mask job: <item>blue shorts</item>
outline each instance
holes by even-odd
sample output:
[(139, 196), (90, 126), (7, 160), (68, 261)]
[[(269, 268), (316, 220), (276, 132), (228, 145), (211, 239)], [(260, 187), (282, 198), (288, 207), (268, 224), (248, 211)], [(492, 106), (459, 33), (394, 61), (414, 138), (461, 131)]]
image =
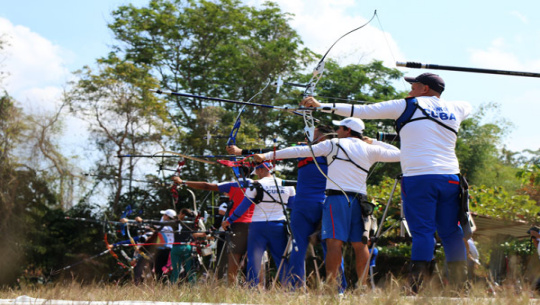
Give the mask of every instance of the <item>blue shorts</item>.
[(323, 240), (328, 238), (337, 239), (346, 242), (361, 242), (364, 228), (360, 203), (360, 197), (355, 198), (354, 196), (349, 195), (350, 204), (344, 194), (342, 195), (332, 195), (327, 197), (324, 203), (323, 211), (322, 230), (321, 236)]

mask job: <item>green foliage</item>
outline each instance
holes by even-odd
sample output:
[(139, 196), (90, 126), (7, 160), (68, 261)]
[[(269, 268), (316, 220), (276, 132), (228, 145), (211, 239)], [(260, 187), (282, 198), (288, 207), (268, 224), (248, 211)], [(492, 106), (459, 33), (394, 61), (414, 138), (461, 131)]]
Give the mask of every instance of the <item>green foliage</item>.
[(382, 255), (386, 255), (390, 257), (406, 257), (410, 256), (412, 245), (413, 244), (407, 243), (400, 243), (392, 246), (380, 247), (379, 250), (379, 254)]
[(502, 243), (500, 246), (505, 253), (510, 254), (515, 254), (523, 256), (527, 256), (536, 253), (536, 250), (529, 239), (512, 239), (514, 240), (509, 240)]
[(513, 191), (517, 189), (519, 185), (515, 177), (516, 169), (501, 160), (499, 150), (503, 138), (510, 130), (511, 124), (504, 119), (497, 116), (499, 109), (499, 105), (492, 103), (482, 105), (470, 118), (463, 121), (460, 127), (458, 139), (456, 145), (456, 152), (460, 165), (461, 172), (465, 175), (470, 183), (474, 185), (486, 185), (490, 187), (501, 186)]
[(0, 236), (0, 242), (3, 246), (0, 249), (0, 255), (3, 259), (0, 262), (0, 286), (11, 285), (15, 283), (17, 276), (21, 273), (22, 269), (19, 265), (23, 259), (20, 253), (22, 245), (18, 241), (25, 236), (22, 232), (24, 225), (22, 215), (24, 211), (24, 207), (20, 204), (26, 204), (20, 201), (21, 195), (18, 191), (18, 187), (23, 184), (22, 180), (18, 180), (18, 176), (17, 169), (19, 165), (14, 155), (14, 151), (18, 144), (22, 141), (22, 137), (27, 127), (23, 122), (23, 115), (21, 110), (15, 106), (15, 101), (4, 91), (0, 99), (0, 230), (2, 233)]
[[(403, 97), (403, 93), (397, 92), (391, 84), (392, 80), (397, 79), (403, 75), (397, 70), (384, 67), (380, 61), (374, 61), (368, 64), (359, 64), (340, 67), (333, 59), (326, 59), (325, 67), (326, 73), (317, 86), (317, 98), (325, 102), (337, 102), (341, 103), (348, 102), (353, 104), (362, 103), (370, 103)], [(399, 163), (381, 163), (373, 166), (370, 176), (370, 183), (378, 184), (384, 176), (394, 177), (401, 172)], [(286, 137), (290, 144), (291, 139), (303, 140), (303, 133), (304, 122), (299, 118), (281, 121), (282, 133), (288, 133)], [(378, 131), (387, 131), (393, 128), (390, 120), (379, 121), (367, 120), (365, 135), (370, 137), (375, 138)], [(332, 125), (331, 120), (340, 118), (326, 115), (319, 115), (320, 125)], [(304, 83), (310, 80), (311, 74), (305, 74), (298, 78)], [(290, 179), (296, 179), (296, 170), (290, 174), (286, 173)], [(297, 94), (300, 101), (301, 92), (294, 89), (290, 94)], [(299, 82), (290, 78), (289, 82)]]
[(481, 187), (471, 186), (470, 191), (470, 195), (471, 199), (470, 204), (471, 211), (479, 214), (480, 215), (489, 216), (505, 220), (514, 221), (523, 220), (532, 223), (537, 223), (540, 219), (538, 215), (540, 208), (535, 201), (531, 200), (528, 195), (513, 194), (502, 187), (491, 187), (479, 186)]
[(94, 72), (89, 66), (78, 72), (79, 80), (72, 84), (71, 90), (67, 92), (65, 100), (73, 114), (89, 122), (95, 146), (100, 153), (101, 160), (94, 170), (101, 181), (109, 185), (113, 191), (112, 204), (113, 209), (117, 215), (119, 211), (118, 201), (124, 187), (124, 178), (133, 176), (136, 161), (115, 157), (119, 155), (126, 154), (150, 153), (152, 149), (156, 150), (160, 143), (172, 131), (168, 124), (166, 104), (148, 90), (157, 87), (157, 81), (149, 75), (147, 68), (126, 61), (122, 61), (112, 53), (109, 57), (98, 60), (98, 71)]
[(540, 206), (540, 165), (537, 160), (532, 159), (531, 162), (526, 164), (518, 169), (516, 176), (521, 181), (521, 186), (517, 193), (528, 195), (533, 200)]
[[(116, 54), (138, 65), (148, 65), (159, 80), (161, 87), (175, 91), (186, 91), (194, 94), (247, 101), (263, 88), (276, 75), (296, 71), (301, 64), (310, 60), (309, 52), (300, 48), (301, 42), (298, 35), (288, 24), (290, 16), (280, 11), (276, 4), (267, 3), (260, 9), (243, 5), (238, 1), (161, 1), (151, 1), (147, 7), (122, 6), (113, 12), (114, 20), (109, 26), (119, 42), (115, 49)], [(239, 110), (239, 106), (221, 103), (219, 107), (228, 111), (216, 111), (206, 120), (200, 120), (209, 113), (205, 110), (210, 104), (198, 99), (167, 97), (172, 121), (180, 132), (173, 137), (174, 145), (169, 144), (167, 148), (177, 150), (187, 154), (224, 154), (225, 140), (213, 140), (209, 147), (202, 138), (208, 133), (227, 137), (233, 125)], [(276, 132), (280, 135), (289, 131), (282, 123), (289, 119), (289, 115), (252, 107), (247, 107), (242, 115), (242, 126), (239, 133), (239, 144), (267, 139)], [(230, 171), (224, 168), (210, 167), (200, 164), (192, 164), (187, 171), (188, 177), (196, 177), (200, 180), (228, 175)], [(268, 88), (251, 101), (265, 104), (277, 98), (273, 89)]]

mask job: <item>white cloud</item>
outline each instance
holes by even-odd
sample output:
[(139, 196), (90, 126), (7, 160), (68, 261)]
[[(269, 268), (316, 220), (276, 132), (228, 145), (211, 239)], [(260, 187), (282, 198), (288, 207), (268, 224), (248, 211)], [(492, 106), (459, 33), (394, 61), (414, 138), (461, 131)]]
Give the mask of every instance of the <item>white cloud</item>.
[(5, 60), (2, 68), (6, 70), (9, 74), (4, 81), (4, 85), (9, 93), (24, 104), (27, 103), (53, 103), (57, 96), (58, 89), (64, 85), (70, 76), (70, 73), (65, 65), (65, 58), (70, 58), (70, 53), (26, 27), (14, 25), (8, 20), (0, 18), (0, 27), (4, 36), (8, 43), (5, 49)]
[(523, 70), (523, 64), (519, 60), (514, 54), (502, 51), (495, 48), (490, 48), (486, 50), (470, 50), (470, 59), (473, 64), (477, 66), (492, 69), (520, 70)]
[[(365, 16), (356, 15), (352, 12), (359, 12), (358, 3), (352, 0), (342, 0), (330, 1), (322, 0), (302, 1), (276, 0), (282, 11), (294, 14), (290, 23), (293, 28), (298, 32), (306, 47), (322, 55), (326, 52), (337, 39), (346, 33), (364, 24), (372, 17), (372, 13)], [(395, 68), (395, 61), (404, 58), (390, 34), (382, 32), (377, 26), (376, 17), (371, 23), (363, 28), (348, 35), (339, 41), (332, 49), (327, 58), (332, 58), (343, 64), (365, 64), (375, 59), (384, 61), (386, 66)], [(245, 2), (251, 5), (259, 5), (264, 1), (254, 0)]]
[(520, 61), (516, 54), (503, 50), (507, 47), (504, 38), (495, 38), (487, 49), (472, 49), (468, 50), (470, 59), (473, 65), (480, 67), (492, 69), (511, 70), (525, 70), (526, 65)]
[(529, 22), (527, 17), (520, 13), (521, 12), (515, 11), (511, 11), (510, 14), (511, 15), (515, 17), (521, 21), (522, 22), (526, 24)]
[[(65, 85), (73, 76), (66, 67), (66, 61), (73, 57), (72, 53), (55, 44), (26, 27), (14, 25), (8, 20), (0, 18), (0, 26), (2, 38), (7, 40), (5, 51), (5, 58), (0, 69), (7, 71), (9, 75), (5, 79), (3, 84), (8, 93), (18, 101), (27, 114), (42, 115), (51, 115), (57, 112), (61, 103), (62, 96)], [(59, 141), (62, 148), (67, 155), (84, 155), (84, 146), (88, 135), (86, 122), (80, 120), (68, 115), (63, 115), (64, 133)]]
[[(505, 70), (531, 72), (540, 70), (540, 58), (536, 57), (531, 58), (530, 54), (522, 54), (521, 46), (513, 44), (508, 44), (504, 38), (497, 38), (492, 41), (490, 46), (485, 49), (469, 49), (468, 51), (470, 60), (473, 65), (484, 68)], [(520, 35), (515, 37), (519, 39)]]

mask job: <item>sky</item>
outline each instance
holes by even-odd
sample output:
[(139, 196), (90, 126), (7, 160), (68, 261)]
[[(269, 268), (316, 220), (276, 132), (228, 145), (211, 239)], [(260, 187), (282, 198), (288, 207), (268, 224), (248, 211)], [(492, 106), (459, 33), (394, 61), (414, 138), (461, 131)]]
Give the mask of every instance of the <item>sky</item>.
[[(377, 17), (367, 26), (347, 36), (338, 42), (328, 56), (343, 64), (365, 64), (374, 59), (382, 60), (387, 67), (396, 68), (395, 61), (413, 61), (431, 64), (535, 72), (540, 72), (540, 19), (534, 15), (540, 10), (540, 1), (469, 1), (428, 1), (412, 0), (406, 1), (388, 0), (384, 1), (340, 0), (277, 0), (283, 11), (292, 13), (290, 24), (301, 36), (305, 46), (322, 55), (343, 34), (365, 23), (377, 10)], [(0, 34), (9, 41), (0, 65), (11, 74), (2, 83), (9, 94), (16, 98), (27, 112), (52, 111), (58, 104), (63, 89), (72, 77), (72, 72), (86, 65), (92, 66), (98, 58), (106, 56), (113, 42), (112, 34), (106, 24), (112, 20), (110, 12), (121, 5), (132, 4), (139, 7), (147, 4), (149, 0), (103, 0), (83, 1), (61, 0), (37, 1), (3, 1), (0, 5)], [(460, 72), (399, 68), (407, 77), (426, 72), (438, 73), (446, 81), (446, 88), (442, 98), (453, 101), (469, 101), (476, 111), (481, 105), (493, 102), (500, 105), (500, 111), (488, 113), (487, 121), (505, 120), (514, 124), (503, 145), (514, 152), (526, 149), (536, 150), (540, 149), (540, 137), (536, 136), (537, 118), (540, 113), (540, 79), (532, 78)], [(67, 155), (80, 153), (80, 140), (84, 132), (84, 124), (68, 117), (62, 147)], [(399, 90), (408, 91), (410, 86), (402, 80), (395, 84)], [(263, 0), (243, 0), (246, 5), (260, 6)]]

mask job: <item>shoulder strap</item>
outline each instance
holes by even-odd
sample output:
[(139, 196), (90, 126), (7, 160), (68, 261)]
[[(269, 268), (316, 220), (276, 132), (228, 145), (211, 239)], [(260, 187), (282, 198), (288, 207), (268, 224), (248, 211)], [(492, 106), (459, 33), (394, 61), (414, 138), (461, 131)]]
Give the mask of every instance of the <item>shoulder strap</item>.
[[(341, 149), (347, 158), (348, 159), (339, 159), (342, 160), (349, 161), (351, 163), (361, 170), (369, 174), (369, 170), (367, 170), (359, 165), (353, 161), (343, 147), (338, 143), (337, 145), (339, 149)], [(340, 158), (335, 157), (338, 159)]]
[(411, 117), (412, 117), (417, 108), (416, 107), (417, 102), (416, 98), (412, 97), (410, 97), (405, 99), (406, 103), (406, 107), (404, 111), (401, 115), (395, 122), (395, 128), (397, 133), (399, 134), (401, 129), (408, 123), (411, 121)]
[(264, 194), (264, 189), (261, 184), (257, 181), (256, 181), (251, 184), (250, 189), (253, 190), (255, 189), (256, 190), (256, 194), (254, 200), (252, 201), (256, 204), (258, 204), (262, 201)]
[[(331, 153), (327, 156), (327, 160), (332, 159), (328, 161), (328, 166), (329, 166), (336, 160), (340, 160), (349, 162), (356, 166), (356, 167), (369, 174), (369, 170), (367, 170), (354, 162), (350, 157), (343, 147), (339, 144), (339, 138), (338, 141), (335, 146), (336, 146), (336, 148), (332, 147), (332, 149)], [(346, 158), (342, 158), (338, 157), (338, 154), (339, 150), (343, 151), (344, 155), (345, 154)]]
[[(338, 153), (338, 147), (334, 145), (334, 141), (332, 140), (330, 140), (330, 142), (332, 146), (331, 151), (326, 157), (327, 165), (329, 166), (335, 161), (337, 153)], [(336, 140), (339, 141), (339, 140), (340, 139)]]
[[(406, 103), (406, 107), (404, 111), (400, 117), (396, 119), (395, 126), (396, 132), (399, 134), (402, 128), (408, 123), (419, 120), (428, 119), (434, 122), (457, 135), (458, 133), (457, 131), (436, 119), (431, 116), (424, 108), (420, 107), (416, 98), (412, 97), (405, 99)], [(413, 115), (418, 108), (422, 112), (424, 116), (413, 119), (411, 119)]]
[[(256, 204), (262, 203), (265, 192), (273, 201), (271, 202), (277, 202), (279, 203), (281, 201), (277, 201), (261, 184), (257, 181), (253, 183), (251, 188), (252, 190), (255, 189), (256, 191), (256, 195), (253, 201)], [(280, 190), (278, 189), (277, 191), (279, 192)]]

